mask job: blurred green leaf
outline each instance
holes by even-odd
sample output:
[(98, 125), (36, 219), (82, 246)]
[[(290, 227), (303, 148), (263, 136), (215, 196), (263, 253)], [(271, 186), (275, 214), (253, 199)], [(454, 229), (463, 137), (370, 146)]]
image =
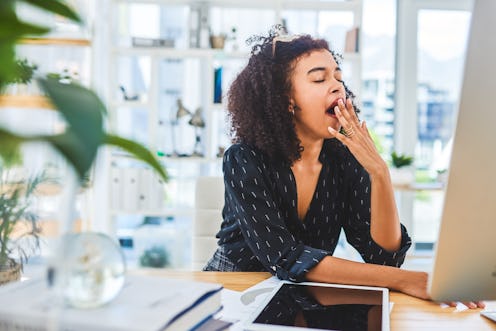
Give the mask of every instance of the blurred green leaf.
[(57, 14), (70, 19), (76, 22), (81, 22), (80, 16), (70, 7), (66, 5), (64, 1), (56, 0), (49, 0), (51, 1), (43, 0), (20, 0), (43, 9), (52, 13)]
[(97, 151), (98, 146), (95, 147), (90, 145), (86, 145), (83, 140), (74, 133), (69, 131), (59, 135), (38, 137), (39, 140), (49, 142), (54, 148), (60, 152), (73, 167), (77, 174), (80, 181), (85, 177), (92, 165)]
[(0, 157), (2, 160), (2, 166), (8, 167), (12, 164), (16, 164), (16, 159), (18, 158), (20, 145), (22, 144), (23, 138), (7, 130), (0, 128), (0, 138), (1, 144), (0, 153)]
[(13, 8), (12, 1), (0, 0), (0, 64), (0, 92), (2, 92), (2, 88), (7, 85), (8, 82), (14, 81), (19, 73), (16, 71), (15, 49), (15, 45), (18, 40), (28, 35), (34, 35), (43, 34), (49, 31), (48, 28), (30, 24), (19, 21)]
[(96, 153), (91, 149), (87, 147), (81, 139), (71, 132), (67, 132), (59, 135), (43, 135), (23, 136), (13, 133), (8, 130), (0, 128), (0, 139), (2, 143), (0, 150), (0, 155), (3, 160), (8, 160), (17, 152), (20, 145), (24, 143), (39, 141), (43, 141), (49, 143), (64, 156), (67, 160), (74, 168), (80, 179), (87, 173), (93, 162)]
[(103, 116), (105, 112), (105, 108), (102, 102), (94, 92), (80, 85), (72, 83), (68, 84), (61, 83), (55, 79), (49, 78), (43, 78), (38, 80), (40, 85), (50, 98), (57, 109), (63, 116), (66, 120), (69, 126), (64, 134), (44, 138), (55, 146), (71, 163), (75, 167), (80, 179), (84, 176), (91, 166), (96, 155), (98, 148), (104, 141)]
[(2, 20), (0, 24), (0, 39), (7, 39), (14, 44), (18, 40), (29, 35), (38, 35), (45, 34), (51, 30), (47, 27), (41, 26), (29, 23), (24, 22), (18, 19), (14, 11), (9, 16), (7, 12), (0, 15), (0, 19)]
[(143, 161), (151, 166), (155, 170), (158, 172), (164, 181), (168, 181), (168, 176), (165, 170), (161, 165), (154, 155), (145, 147), (140, 144), (128, 139), (113, 135), (106, 135), (105, 139), (105, 143), (111, 145), (118, 147), (132, 154), (138, 159)]

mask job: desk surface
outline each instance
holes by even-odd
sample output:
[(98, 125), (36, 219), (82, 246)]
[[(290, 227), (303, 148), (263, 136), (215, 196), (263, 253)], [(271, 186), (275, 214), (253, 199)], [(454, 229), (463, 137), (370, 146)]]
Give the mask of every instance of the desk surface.
[[(416, 330), (475, 330), (479, 331), (492, 330), (496, 330), (496, 324), (480, 316), (480, 309), (459, 311), (452, 307), (444, 308), (436, 303), (422, 300), (396, 292), (390, 292), (390, 301), (395, 303), (391, 315), (391, 331), (399, 330), (403, 331)], [(272, 276), (268, 273), (262, 272), (212, 272), (190, 271), (174, 271), (155, 269), (140, 269), (132, 272), (134, 273), (201, 281), (220, 283), (226, 288), (231, 290), (242, 291)], [(491, 309), (496, 309), (496, 302), (489, 302), (488, 305)]]

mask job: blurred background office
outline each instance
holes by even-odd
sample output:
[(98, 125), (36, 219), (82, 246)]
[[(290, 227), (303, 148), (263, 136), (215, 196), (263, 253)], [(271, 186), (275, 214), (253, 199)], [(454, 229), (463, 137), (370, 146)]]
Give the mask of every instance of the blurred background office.
[[(43, 39), (21, 40), (18, 46), (18, 57), (27, 61), (39, 75), (50, 74), (91, 87), (102, 97), (108, 109), (108, 130), (138, 141), (149, 147), (167, 169), (171, 178), (165, 184), (151, 171), (122, 151), (111, 149), (101, 150), (87, 189), (81, 193), (78, 211), (83, 229), (103, 231), (119, 241), (125, 252), (130, 266), (150, 266), (189, 269), (191, 265), (196, 182), (199, 176), (221, 176), (222, 153), (230, 145), (225, 95), (231, 81), (247, 61), (250, 49), (245, 42), (251, 35), (265, 33), (275, 24), (283, 24), (290, 34), (307, 33), (327, 39), (334, 50), (341, 54), (344, 79), (357, 95), (362, 119), (366, 120), (381, 153), (395, 168), (391, 153), (413, 157), (413, 163), (405, 167), (409, 179), (393, 177), (402, 222), (407, 225), (415, 243), (411, 256), (431, 256), (438, 230), (442, 206), (444, 181), (449, 167), (450, 143), (454, 128), (472, 5), (472, 0), (217, 0), (104, 0), (70, 0), (70, 4), (84, 17), (85, 23), (82, 27), (56, 16), (47, 16), (28, 8), (20, 10), (22, 16), (51, 25), (54, 30)], [(45, 105), (36, 102), (39, 92), (33, 82), (26, 86), (11, 86), (6, 93), (13, 100), (21, 98), (35, 103), (11, 103), (0, 112), (0, 120), (15, 125), (36, 126), (33, 115)], [(47, 197), (39, 207), (44, 218), (50, 219), (58, 203)], [(23, 120), (11, 113), (20, 106), (27, 113)], [(40, 150), (32, 150), (33, 160)], [(57, 126), (57, 119), (50, 119)]]

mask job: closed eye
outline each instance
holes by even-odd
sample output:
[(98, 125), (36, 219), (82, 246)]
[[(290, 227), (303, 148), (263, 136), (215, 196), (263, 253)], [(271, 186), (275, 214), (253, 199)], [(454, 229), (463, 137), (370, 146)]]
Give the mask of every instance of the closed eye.
[(342, 83), (344, 82), (342, 78), (342, 73), (341, 68), (337, 67), (335, 72), (334, 77), (338, 82)]

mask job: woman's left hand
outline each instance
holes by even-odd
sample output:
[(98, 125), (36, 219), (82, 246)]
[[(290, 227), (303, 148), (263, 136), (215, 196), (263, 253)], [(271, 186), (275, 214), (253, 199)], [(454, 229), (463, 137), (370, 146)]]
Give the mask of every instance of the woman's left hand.
[[(470, 309), (485, 308), (485, 303), (482, 301), (471, 301), (467, 302), (460, 302), (463, 304), (468, 308)], [(456, 307), (458, 303), (456, 302), (444, 302), (451, 307)]]
[(344, 102), (341, 98), (334, 110), (337, 117), (343, 129), (344, 135), (329, 126), (328, 128), (329, 132), (337, 139), (347, 146), (350, 151), (370, 175), (382, 172), (388, 167), (379, 154), (371, 137), (364, 121), (360, 122), (355, 112), (354, 108), (350, 99), (348, 99)]

